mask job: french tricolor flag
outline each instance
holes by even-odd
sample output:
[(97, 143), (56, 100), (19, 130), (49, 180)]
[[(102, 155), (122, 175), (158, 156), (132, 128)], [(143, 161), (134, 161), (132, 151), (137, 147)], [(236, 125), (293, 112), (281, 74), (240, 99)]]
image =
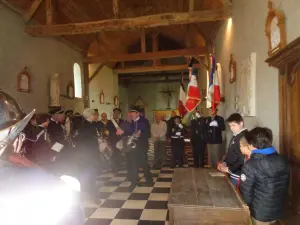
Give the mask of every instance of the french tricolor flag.
[(219, 82), (218, 75), (218, 71), (215, 58), (216, 57), (212, 56), (212, 67), (209, 78), (209, 84), (207, 100), (211, 103), (212, 112), (216, 112), (215, 111), (217, 107), (220, 103), (221, 98)]
[(187, 96), (185, 106), (188, 112), (190, 112), (194, 111), (201, 101), (200, 94), (200, 92), (198, 88), (197, 77), (197, 70), (194, 68), (192, 68), (192, 59), (189, 65), (189, 75), (190, 81), (188, 85)]
[(182, 75), (182, 79), (180, 84), (179, 99), (178, 107), (181, 118), (182, 118), (186, 115), (187, 111), (185, 106), (186, 100), (186, 95), (183, 84), (183, 73)]

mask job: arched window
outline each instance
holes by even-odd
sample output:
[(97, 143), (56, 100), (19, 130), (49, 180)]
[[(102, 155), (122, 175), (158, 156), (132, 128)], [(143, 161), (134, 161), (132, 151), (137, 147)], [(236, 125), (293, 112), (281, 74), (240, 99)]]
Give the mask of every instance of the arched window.
[(82, 98), (82, 86), (81, 73), (81, 69), (78, 63), (74, 63), (73, 69), (74, 77), (74, 81), (75, 97), (78, 98)]

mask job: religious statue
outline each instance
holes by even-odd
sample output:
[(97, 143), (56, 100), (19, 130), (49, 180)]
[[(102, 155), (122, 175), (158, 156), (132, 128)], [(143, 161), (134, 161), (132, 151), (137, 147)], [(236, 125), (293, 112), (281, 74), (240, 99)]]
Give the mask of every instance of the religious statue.
[(60, 91), (59, 78), (59, 74), (57, 73), (53, 73), (55, 74), (51, 75), (50, 82), (50, 107), (54, 107), (61, 106), (60, 103)]

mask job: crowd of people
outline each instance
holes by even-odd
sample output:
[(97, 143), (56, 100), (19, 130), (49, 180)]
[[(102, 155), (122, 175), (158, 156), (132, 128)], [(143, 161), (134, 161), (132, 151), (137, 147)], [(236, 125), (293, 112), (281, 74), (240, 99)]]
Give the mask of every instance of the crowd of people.
[(99, 114), (97, 109), (85, 109), (82, 115), (76, 114), (69, 110), (65, 112), (59, 109), (55, 109), (46, 114), (38, 114), (33, 117), (28, 125), (24, 130), (26, 137), (24, 145), (24, 152), (29, 159), (44, 166), (53, 165), (57, 166), (57, 161), (66, 168), (70, 165), (71, 170), (76, 172), (80, 180), (95, 199), (97, 199), (96, 178), (103, 169), (108, 169), (105, 158), (101, 153), (100, 140), (108, 142), (109, 156), (109, 167), (113, 172), (117, 172), (125, 160), (127, 166), (128, 178), (131, 183), (130, 190), (141, 184), (139, 180), (139, 168), (143, 169), (147, 185), (153, 182), (148, 161), (149, 137), (154, 142), (154, 156), (153, 169), (159, 169), (167, 165), (166, 145), (170, 143), (172, 155), (172, 162), (170, 167), (184, 167), (184, 155), (185, 137), (189, 136), (193, 148), (194, 168), (204, 167), (205, 161), (205, 149), (208, 153), (208, 164), (222, 172), (227, 173), (233, 185), (239, 190), (250, 209), (254, 224), (270, 224), (280, 218), (283, 211), (284, 199), (287, 194), (289, 179), (289, 168), (286, 162), (273, 147), (273, 137), (271, 129), (259, 127), (249, 131), (244, 127), (244, 119), (238, 112), (229, 116), (226, 121), (232, 132), (233, 136), (226, 151), (224, 151), (222, 133), (225, 129), (225, 120), (215, 112), (209, 117), (203, 117), (199, 111), (195, 111), (189, 128), (183, 125), (180, 117), (173, 111), (170, 119), (166, 121), (159, 115), (155, 115), (154, 122), (150, 124), (138, 107), (132, 107), (124, 120), (121, 117), (121, 111), (118, 107), (113, 110), (113, 117), (109, 120), (106, 113)]

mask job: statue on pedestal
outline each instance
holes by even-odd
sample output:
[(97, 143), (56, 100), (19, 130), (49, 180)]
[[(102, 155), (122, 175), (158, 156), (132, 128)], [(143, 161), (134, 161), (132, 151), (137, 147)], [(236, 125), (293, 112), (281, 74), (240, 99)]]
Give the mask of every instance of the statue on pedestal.
[(59, 78), (59, 74), (57, 73), (53, 73), (55, 74), (51, 75), (50, 82), (50, 107), (60, 107), (60, 91)]

